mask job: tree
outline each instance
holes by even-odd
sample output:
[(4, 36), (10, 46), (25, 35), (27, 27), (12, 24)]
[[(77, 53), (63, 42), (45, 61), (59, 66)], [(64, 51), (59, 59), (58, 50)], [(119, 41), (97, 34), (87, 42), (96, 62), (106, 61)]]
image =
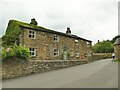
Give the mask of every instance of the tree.
[(19, 46), (17, 45), (15, 45), (11, 47), (10, 46), (4, 47), (2, 49), (2, 59), (5, 60), (9, 60), (11, 58), (15, 58), (13, 57), (18, 58), (20, 58), (24, 60), (27, 60), (30, 56), (29, 49), (25, 47), (20, 44)]
[(106, 40), (105, 42), (105, 40), (101, 42), (97, 42), (93, 47), (93, 51), (96, 53), (110, 53), (114, 52), (114, 48), (112, 42), (110, 40)]

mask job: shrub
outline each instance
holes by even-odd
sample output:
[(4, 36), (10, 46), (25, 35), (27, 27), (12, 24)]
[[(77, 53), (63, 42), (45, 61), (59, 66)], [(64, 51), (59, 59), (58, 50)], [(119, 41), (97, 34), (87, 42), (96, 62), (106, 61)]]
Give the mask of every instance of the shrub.
[(21, 45), (17, 46), (15, 46), (13, 50), (15, 52), (15, 56), (18, 58), (27, 59), (30, 57), (29, 49), (24, 47)]
[(30, 55), (29, 50), (30, 49), (23, 47), (25, 46), (19, 45), (20, 46), (15, 45), (12, 47), (7, 47), (2, 49), (2, 56), (3, 60), (6, 59), (12, 58), (13, 57), (25, 59), (28, 59)]
[(15, 56), (15, 53), (12, 48), (9, 47), (7, 48), (2, 49), (2, 57), (3, 59), (7, 59)]

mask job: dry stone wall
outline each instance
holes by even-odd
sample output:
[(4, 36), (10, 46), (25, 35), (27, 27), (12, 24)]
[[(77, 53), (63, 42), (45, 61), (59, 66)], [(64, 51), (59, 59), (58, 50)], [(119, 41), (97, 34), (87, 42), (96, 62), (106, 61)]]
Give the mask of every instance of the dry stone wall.
[(85, 60), (83, 61), (77, 60), (79, 61), (71, 60), (65, 60), (67, 61), (59, 60), (43, 60), (33, 61), (35, 60), (31, 61), (17, 60), (12, 60), (14, 61), (10, 60), (6, 60), (8, 61), (3, 61), (2, 66), (2, 79), (6, 79), (18, 77), (27, 75), (37, 73), (44, 72), (57, 69), (65, 68), (77, 65), (88, 63), (89, 62)]
[(31, 74), (44, 72), (53, 70), (62, 69), (60, 68), (65, 68), (77, 65), (86, 64), (86, 63), (94, 61), (103, 59), (107, 59), (111, 57), (111, 54), (93, 54), (92, 58), (91, 58), (88, 60), (65, 60), (67, 61), (61, 60), (32, 60), (28, 61), (15, 58), (12, 58), (8, 60), (3, 60), (2, 63), (2, 79), (6, 79), (18, 77), (27, 75)]

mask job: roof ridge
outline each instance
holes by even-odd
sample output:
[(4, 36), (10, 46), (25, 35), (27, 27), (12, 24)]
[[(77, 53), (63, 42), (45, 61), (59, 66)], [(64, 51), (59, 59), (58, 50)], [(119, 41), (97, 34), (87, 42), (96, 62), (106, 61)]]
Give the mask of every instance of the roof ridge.
[(32, 29), (39, 30), (46, 32), (58, 34), (70, 37), (78, 39), (87, 40), (85, 41), (93, 42), (90, 40), (88, 40), (73, 34), (69, 34), (71, 35), (65, 33), (54, 30), (42, 27), (43, 26), (39, 26), (31, 24), (24, 22), (16, 20), (11, 20), (9, 21), (14, 21), (21, 27), (23, 27)]

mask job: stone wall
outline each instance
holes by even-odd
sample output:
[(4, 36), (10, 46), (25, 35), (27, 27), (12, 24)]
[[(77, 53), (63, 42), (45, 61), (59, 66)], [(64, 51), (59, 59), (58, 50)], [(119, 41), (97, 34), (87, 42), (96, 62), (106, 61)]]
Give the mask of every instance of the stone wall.
[(94, 61), (104, 59), (112, 58), (112, 54), (110, 53), (95, 53), (92, 55), (92, 59), (90, 60)]
[(61, 60), (40, 60), (36, 61), (32, 60), (34, 61), (17, 60), (18, 59), (14, 60), (16, 59), (12, 60), (11, 58), (11, 60), (7, 60), (7, 61), (4, 60), (2, 64), (2, 79), (6, 79), (18, 77), (27, 75), (37, 73), (48, 71), (58, 69), (65, 68), (77, 65), (88, 63), (88, 61), (84, 60), (85, 61), (76, 60), (78, 61), (72, 60), (73, 61), (69, 60), (65, 61)]
[(5, 79), (13, 78), (27, 75), (37, 73), (44, 72), (48, 71), (53, 70), (64, 68), (70, 67), (72, 66), (84, 64), (94, 61), (98, 60), (111, 58), (111, 54), (93, 54), (92, 59), (90, 56), (89, 60), (65, 60), (67, 61), (61, 60), (29, 60), (31, 61), (22, 60), (15, 58), (8, 60), (3, 60), (2, 63), (2, 78)]
[[(41, 31), (24, 28), (22, 28), (23, 34), (21, 36), (22, 39), (21, 42), (24, 45), (29, 48), (35, 48), (37, 52), (37, 55), (36, 56), (31, 58), (33, 60), (59, 60), (63, 59), (64, 49), (66, 46), (66, 55), (67, 53), (66, 57), (67, 61), (69, 59), (73, 60), (73, 59), (75, 60), (76, 59), (80, 60), (88, 58), (86, 56), (87, 54), (92, 52), (92, 49), (91, 42), (85, 41), (87, 40), (78, 39), (78, 43), (76, 44), (75, 40), (77, 39), (70, 37), (68, 37), (63, 35), (59, 35), (59, 33), (55, 35), (58, 35), (59, 39), (59, 41), (57, 42), (54, 41), (54, 33), (43, 32)], [(29, 38), (29, 32), (30, 30), (35, 31), (35, 39), (33, 39)], [(59, 54), (58, 56), (54, 56), (54, 50), (55, 48), (59, 50)], [(69, 53), (73, 53), (73, 56), (69, 58), (68, 55)], [(78, 58), (76, 58), (76, 54), (77, 52), (79, 53)], [(88, 44), (89, 42), (89, 46)]]

